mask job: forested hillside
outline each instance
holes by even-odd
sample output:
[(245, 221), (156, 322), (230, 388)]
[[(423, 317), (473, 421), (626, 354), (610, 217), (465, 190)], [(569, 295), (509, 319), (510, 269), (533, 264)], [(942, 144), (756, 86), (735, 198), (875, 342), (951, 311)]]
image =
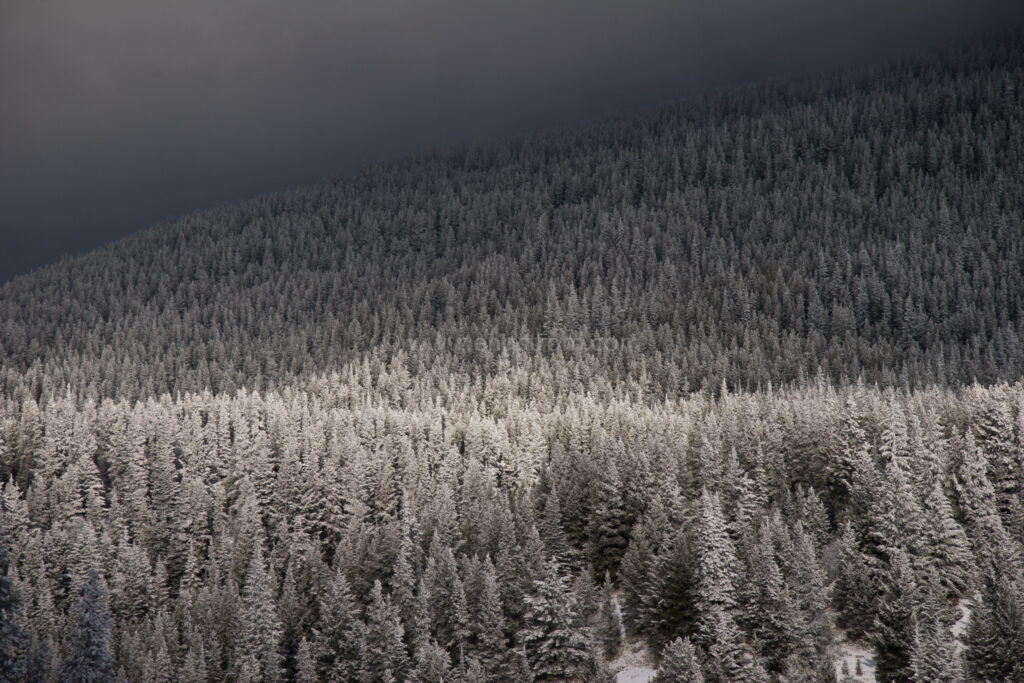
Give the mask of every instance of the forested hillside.
[(649, 648), (660, 681), (864, 681), (837, 662), (851, 641), (874, 653), (870, 667), (882, 682), (1024, 681), (1024, 33), (1004, 38), (893, 64), (706, 96), (636, 119), (380, 165), (350, 179), (197, 214), (8, 283), (0, 294), (0, 680), (54, 681), (607, 682), (625, 645)]
[(672, 397), (704, 387), (781, 385), (821, 369), (831, 379), (914, 386), (1018, 378), (1024, 363), (1024, 35), (879, 68), (754, 87), (688, 101), (642, 118), (381, 165), (351, 179), (197, 214), (0, 287), (0, 353), (6, 358), (0, 389), (12, 396), (25, 381), (37, 396), (68, 385), (92, 397), (143, 398), (169, 392), (257, 388), (331, 369), (367, 354), (408, 354), (413, 369), (426, 365), (489, 374), (504, 351), (518, 363), (571, 363), (614, 382), (643, 376), (654, 395)]

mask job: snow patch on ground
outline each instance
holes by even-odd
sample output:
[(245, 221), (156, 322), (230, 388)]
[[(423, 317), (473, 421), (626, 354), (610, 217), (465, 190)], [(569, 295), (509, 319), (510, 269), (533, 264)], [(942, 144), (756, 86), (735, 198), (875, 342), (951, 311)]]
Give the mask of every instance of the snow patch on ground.
[[(839, 659), (836, 664), (837, 677), (841, 683), (848, 681), (865, 682), (876, 682), (875, 670), (876, 666), (873, 649), (857, 642), (845, 641), (839, 644)], [(849, 674), (843, 674), (843, 666), (845, 662)], [(861, 675), (857, 675), (857, 666), (859, 660)]]
[(630, 667), (619, 671), (616, 675), (616, 683), (647, 683), (656, 675), (656, 670), (643, 667)]
[(649, 652), (646, 641), (641, 638), (629, 638), (623, 645), (621, 652), (609, 663), (611, 669), (616, 675), (616, 683), (648, 683), (656, 674), (655, 662)]
[[(836, 663), (836, 671), (838, 680), (842, 683), (854, 682), (859, 683), (875, 682), (877, 680), (875, 675), (876, 665), (873, 648), (861, 642), (846, 639), (845, 630), (834, 628), (835, 640), (838, 645), (838, 657)], [(856, 674), (858, 661), (860, 665), (860, 675)], [(843, 671), (845, 663), (847, 674)]]

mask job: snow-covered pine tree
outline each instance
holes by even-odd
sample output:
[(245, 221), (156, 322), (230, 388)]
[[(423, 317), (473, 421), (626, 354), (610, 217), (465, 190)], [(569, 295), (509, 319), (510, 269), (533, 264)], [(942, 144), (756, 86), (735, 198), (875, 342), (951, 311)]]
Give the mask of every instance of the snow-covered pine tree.
[(602, 576), (607, 572), (615, 579), (624, 554), (628, 546), (633, 520), (627, 509), (622, 492), (622, 483), (614, 459), (609, 458), (603, 469), (595, 493), (596, 502), (590, 518), (587, 536), (590, 540), (590, 556), (596, 575)]
[(91, 570), (83, 587), (81, 598), (73, 608), (75, 621), (68, 640), (60, 677), (61, 683), (111, 683), (115, 680), (114, 659), (111, 649), (111, 634), (112, 618), (108, 608), (106, 592), (98, 571)]
[(910, 656), (910, 666), (914, 683), (964, 683), (966, 679), (963, 663), (963, 655), (949, 627), (940, 620), (934, 619), (929, 621), (919, 618), (916, 625)]
[(311, 644), (304, 636), (300, 641), (297, 649), (295, 669), (295, 683), (318, 683), (316, 659)]
[(923, 530), (923, 548), (929, 559), (929, 564), (935, 571), (935, 575), (948, 597), (955, 598), (962, 594), (969, 582), (973, 564), (970, 543), (961, 525), (956, 521), (952, 507), (941, 486), (939, 481), (935, 480), (922, 502), (922, 511), (925, 522)]
[(0, 537), (0, 683), (12, 683), (22, 680), (27, 671), (29, 640), (28, 636), (20, 625), (21, 617), (22, 600), (8, 573), (9, 565), (7, 548), (2, 544), (7, 540)]
[(249, 565), (242, 595), (238, 640), (235, 646), (235, 662), (239, 675), (256, 676), (255, 680), (273, 682), (281, 680), (283, 675), (281, 650), (282, 628), (277, 612), (274, 583), (267, 569), (262, 550), (262, 539), (257, 539)]
[(697, 657), (696, 650), (688, 638), (677, 638), (665, 646), (661, 654), (661, 662), (656, 675), (651, 683), (704, 683), (704, 677)]
[(548, 560), (545, 564), (545, 573), (543, 578), (534, 582), (534, 591), (526, 597), (526, 609), (523, 628), (516, 637), (524, 649), (535, 681), (557, 681), (577, 679), (586, 675), (592, 666), (592, 640), (588, 629), (580, 624), (569, 586), (556, 560)]
[(431, 632), (438, 643), (446, 648), (457, 664), (461, 663), (460, 658), (465, 646), (469, 633), (469, 617), (465, 591), (452, 550), (442, 544), (436, 535), (432, 540), (423, 579), (429, 598)]
[(406, 675), (409, 664), (403, 639), (404, 631), (397, 607), (393, 605), (389, 596), (384, 594), (380, 581), (376, 581), (371, 591), (370, 602), (366, 611), (366, 643), (364, 671), (367, 676), (367, 683), (382, 683), (388, 674), (401, 681)]
[(496, 570), (489, 557), (485, 557), (480, 568), (478, 592), (469, 608), (471, 640), (467, 649), (480, 663), (487, 675), (493, 680), (510, 678), (508, 651), (505, 633), (505, 621), (501, 606), (501, 598)]
[(730, 620), (737, 607), (735, 586), (738, 580), (738, 562), (734, 545), (728, 533), (728, 526), (722, 510), (718, 495), (703, 489), (699, 503), (699, 517), (697, 531), (697, 588), (695, 601), (700, 642), (708, 648), (713, 641), (713, 634), (720, 630), (722, 615), (727, 615)]
[(879, 603), (873, 638), (877, 665), (877, 675), (883, 682), (904, 683), (912, 681), (911, 652), (916, 626), (916, 608), (920, 599), (920, 595), (910, 563), (902, 549), (896, 548), (891, 552), (889, 569), (885, 578), (885, 591)]
[(1018, 563), (1008, 548), (996, 548), (991, 560), (983, 569), (980, 591), (980, 600), (975, 601), (965, 638), (967, 670), (972, 680), (985, 681), (1010, 681), (1017, 683), (1024, 681), (1024, 601), (1024, 576)]
[(330, 580), (319, 602), (319, 618), (314, 630), (313, 650), (317, 659), (317, 666), (322, 680), (328, 683), (342, 683), (360, 678), (363, 674), (363, 665), (367, 645), (365, 624), (359, 616), (359, 610), (344, 573), (338, 568)]

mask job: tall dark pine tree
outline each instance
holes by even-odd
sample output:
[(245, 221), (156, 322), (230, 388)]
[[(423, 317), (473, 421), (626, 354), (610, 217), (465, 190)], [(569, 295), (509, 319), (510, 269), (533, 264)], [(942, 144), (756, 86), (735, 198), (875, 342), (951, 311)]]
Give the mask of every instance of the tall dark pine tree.
[(838, 575), (833, 585), (833, 601), (839, 612), (837, 616), (838, 624), (849, 631), (851, 637), (858, 638), (872, 630), (875, 609), (878, 598), (875, 583), (872, 579), (869, 564), (858, 546), (856, 536), (849, 521), (843, 527), (838, 539), (837, 555), (839, 559), (838, 566)]
[(707, 677), (716, 683), (731, 681), (759, 681), (768, 679), (767, 673), (745, 645), (742, 634), (735, 620), (737, 608), (736, 591), (738, 562), (718, 494), (709, 492), (705, 489), (702, 493), (699, 506), (698, 537), (698, 582), (695, 600), (697, 616), (697, 635), (700, 643), (706, 649), (709, 662)]
[(250, 562), (242, 598), (242, 608), (240, 616), (239, 641), (236, 646), (236, 663), (240, 678), (252, 677), (256, 680), (272, 682), (282, 678), (282, 660), (280, 649), (282, 630), (275, 605), (273, 581), (266, 568), (260, 546), (262, 542), (258, 541)]
[(61, 683), (111, 683), (115, 681), (114, 658), (111, 651), (111, 632), (112, 620), (106, 600), (106, 591), (103, 587), (98, 573), (92, 568), (83, 587), (82, 597), (73, 610), (77, 620), (68, 640), (67, 651), (61, 673)]
[(562, 576), (557, 562), (550, 560), (545, 563), (545, 576), (536, 582), (534, 592), (526, 597), (527, 606), (524, 627), (519, 633), (519, 642), (524, 648), (535, 681), (559, 681), (582, 677), (592, 669), (593, 660), (591, 639), (587, 629), (579, 624), (578, 616), (566, 579)]
[(975, 681), (1008, 681), (1014, 683), (1024, 683), (1024, 576), (1007, 549), (997, 549), (995, 556), (984, 572), (979, 601), (975, 606), (966, 634), (966, 657), (968, 672)]
[(561, 507), (557, 490), (553, 487), (546, 498), (544, 507), (539, 516), (538, 523), (538, 530), (545, 547), (545, 553), (548, 557), (552, 557), (564, 566), (572, 566), (573, 553), (566, 536), (562, 523)]
[(699, 636), (703, 645), (708, 646), (713, 642), (713, 634), (716, 630), (722, 617), (731, 622), (737, 607), (736, 590), (738, 562), (734, 545), (728, 533), (727, 523), (717, 494), (710, 493), (705, 489), (702, 493), (699, 506), (699, 514), (697, 547), (698, 561), (696, 606)]
[(8, 575), (8, 557), (6, 548), (0, 544), (0, 683), (13, 683), (20, 680), (25, 676), (27, 664), (27, 652), (28, 638), (17, 622), (15, 613), (21, 601), (11, 579)]
[(398, 610), (392, 603), (389, 596), (383, 593), (380, 581), (375, 581), (366, 614), (366, 653), (364, 670), (370, 683), (384, 682), (390, 679), (400, 680), (405, 679), (409, 663), (403, 640), (404, 631)]
[(338, 568), (319, 602), (319, 620), (315, 629), (314, 651), (318, 659), (318, 666), (322, 680), (328, 683), (341, 683), (351, 680), (357, 680), (363, 673), (363, 665), (366, 655), (366, 625), (359, 617), (357, 604), (342, 570)]
[(916, 627), (915, 608), (919, 601), (919, 594), (911, 567), (903, 551), (897, 548), (892, 551), (889, 570), (886, 581), (888, 587), (879, 604), (874, 638), (878, 678), (885, 683), (908, 683), (913, 680), (913, 669), (910, 662)]
[(596, 575), (602, 576), (607, 572), (616, 580), (618, 570), (629, 543), (632, 521), (622, 494), (622, 483), (613, 460), (609, 460), (598, 484), (597, 499), (589, 524), (589, 533), (591, 558)]

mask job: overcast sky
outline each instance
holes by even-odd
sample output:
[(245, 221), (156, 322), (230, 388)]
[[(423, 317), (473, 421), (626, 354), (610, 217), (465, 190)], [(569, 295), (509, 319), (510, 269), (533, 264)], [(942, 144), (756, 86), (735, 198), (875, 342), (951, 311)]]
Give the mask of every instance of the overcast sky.
[(949, 42), (1024, 21), (1024, 1), (1001, 0), (0, 0), (0, 281), (192, 210), (355, 171), (372, 161), (448, 145), (546, 129), (640, 110), (712, 87), (878, 59)]

